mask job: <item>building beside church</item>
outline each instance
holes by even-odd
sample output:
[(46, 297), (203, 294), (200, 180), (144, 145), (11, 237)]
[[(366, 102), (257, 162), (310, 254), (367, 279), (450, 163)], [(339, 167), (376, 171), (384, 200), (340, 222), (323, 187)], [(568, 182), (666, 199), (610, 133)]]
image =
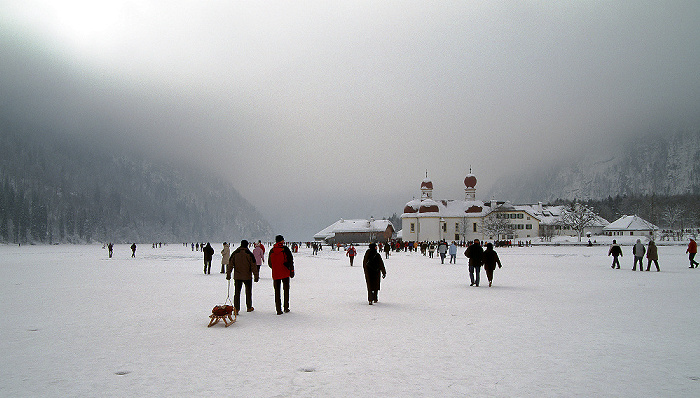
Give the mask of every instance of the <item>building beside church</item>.
[[(402, 241), (470, 241), (475, 239), (486, 240), (529, 240), (539, 237), (551, 237), (557, 235), (567, 235), (574, 236), (578, 234), (563, 223), (565, 206), (551, 206), (540, 203), (516, 205), (510, 202), (493, 200), (485, 202), (476, 199), (476, 177), (470, 172), (464, 179), (465, 195), (463, 200), (440, 200), (433, 198), (433, 182), (426, 177), (420, 184), (420, 199), (414, 199), (406, 203), (401, 216), (403, 228), (400, 234)], [(595, 220), (587, 227), (585, 233), (599, 234), (609, 222), (597, 216)], [(507, 228), (503, 229), (504, 224)]]
[(386, 242), (392, 239), (394, 234), (394, 228), (392, 223), (388, 220), (377, 220), (370, 218), (369, 220), (361, 219), (355, 219), (349, 220), (341, 219), (315, 234), (313, 240), (323, 242), (329, 244), (337, 244), (382, 242)]
[(660, 229), (653, 224), (635, 215), (631, 215), (629, 216), (623, 216), (617, 220), (609, 224), (602, 229), (604, 233), (609, 236), (644, 236), (653, 238), (654, 232)]

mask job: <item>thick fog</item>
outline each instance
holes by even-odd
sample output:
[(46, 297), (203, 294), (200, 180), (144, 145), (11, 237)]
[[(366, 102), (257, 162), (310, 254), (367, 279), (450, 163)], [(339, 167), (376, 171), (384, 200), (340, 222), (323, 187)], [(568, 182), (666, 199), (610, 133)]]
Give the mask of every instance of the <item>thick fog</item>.
[(417, 195), (426, 171), (434, 183), (436, 198), (463, 198), (463, 180), (470, 167), (479, 180), (477, 196), (485, 195), (498, 178), (572, 155), (615, 137), (624, 139), (663, 125), (697, 129), (700, 112), (700, 2), (597, 2), (468, 1), (452, 2), (347, 1), (265, 2), (193, 1), (21, 1), (0, 1), (0, 105), (5, 115), (43, 123), (51, 133), (65, 132), (112, 146), (129, 145), (170, 160), (180, 160), (226, 177), (281, 232), (303, 240), (339, 218), (384, 217), (401, 212), (405, 203)]

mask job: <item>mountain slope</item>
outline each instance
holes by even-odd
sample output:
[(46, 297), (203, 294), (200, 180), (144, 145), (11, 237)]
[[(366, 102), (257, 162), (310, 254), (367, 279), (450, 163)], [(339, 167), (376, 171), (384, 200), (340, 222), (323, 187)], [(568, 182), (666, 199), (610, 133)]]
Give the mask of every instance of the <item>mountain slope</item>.
[(16, 125), (6, 118), (0, 120), (0, 138), (3, 144), (0, 150), (0, 242), (88, 242), (92, 241), (141, 242), (232, 241), (244, 238), (261, 238), (271, 236), (271, 227), (253, 207), (227, 182), (200, 172), (116, 148), (34, 130), (26, 125)]
[(700, 131), (681, 131), (671, 134), (660, 133), (600, 147), (590, 148), (588, 154), (576, 160), (554, 164), (526, 175), (517, 175), (502, 180), (495, 184), (492, 195), (519, 202), (552, 201), (556, 199), (578, 200), (599, 199), (619, 195), (665, 195), (700, 194)]

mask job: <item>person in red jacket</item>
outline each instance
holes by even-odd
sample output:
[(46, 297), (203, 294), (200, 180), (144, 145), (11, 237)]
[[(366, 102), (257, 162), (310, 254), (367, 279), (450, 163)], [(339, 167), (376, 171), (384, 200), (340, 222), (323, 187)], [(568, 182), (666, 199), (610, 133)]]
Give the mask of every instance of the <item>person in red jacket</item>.
[(353, 260), (357, 253), (355, 247), (351, 244), (347, 250), (346, 252), (346, 256), (348, 256), (350, 260), (350, 266), (353, 266)]
[(690, 267), (688, 268), (697, 268), (699, 263), (698, 262), (694, 260), (694, 258), (697, 253), (697, 244), (695, 240), (691, 238), (690, 237), (690, 241), (688, 247), (686, 251), (689, 255)]
[(275, 293), (275, 302), (277, 315), (283, 314), (280, 287), (284, 289), (284, 313), (289, 312), (289, 294), (290, 278), (294, 278), (294, 272), (293, 257), (291, 252), (288, 247), (284, 245), (284, 239), (282, 235), (277, 235), (275, 239), (276, 243), (270, 250), (268, 257), (268, 264), (272, 271), (273, 285)]

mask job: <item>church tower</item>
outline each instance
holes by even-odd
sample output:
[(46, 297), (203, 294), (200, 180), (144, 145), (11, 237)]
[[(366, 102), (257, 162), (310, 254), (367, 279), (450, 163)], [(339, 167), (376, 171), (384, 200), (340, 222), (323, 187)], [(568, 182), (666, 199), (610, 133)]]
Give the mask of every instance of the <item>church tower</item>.
[(426, 176), (424, 180), (422, 181), (421, 186), (421, 200), (430, 199), (432, 199), (432, 194), (433, 186), (432, 182), (427, 176), (427, 170), (426, 172)]
[(477, 181), (476, 177), (471, 173), (471, 166), (470, 170), (466, 177), (464, 181), (465, 187), (465, 201), (476, 201), (476, 188), (475, 188)]

